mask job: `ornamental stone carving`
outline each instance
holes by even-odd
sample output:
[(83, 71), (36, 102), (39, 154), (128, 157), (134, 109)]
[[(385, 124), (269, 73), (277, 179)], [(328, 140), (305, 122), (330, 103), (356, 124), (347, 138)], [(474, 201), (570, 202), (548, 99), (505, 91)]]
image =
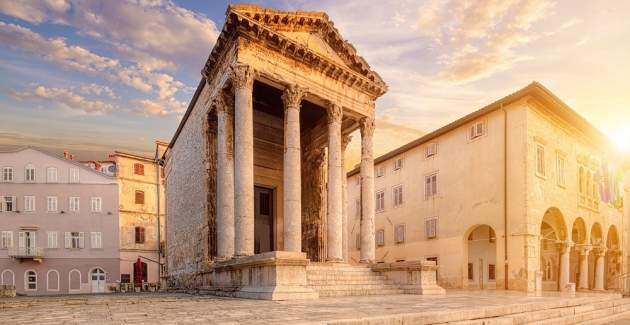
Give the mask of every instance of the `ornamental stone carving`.
[(243, 64), (236, 64), (232, 69), (232, 78), (233, 84), (236, 89), (252, 89), (255, 76), (255, 72), (249, 65)]
[(328, 106), (327, 113), (328, 119), (328, 123), (337, 122), (341, 122), (341, 121), (343, 114), (343, 110), (341, 106), (335, 103), (330, 102)]
[(286, 109), (291, 108), (299, 110), (301, 106), (301, 102), (303, 98), (307, 93), (307, 89), (294, 84), (290, 84), (284, 91), (282, 97), (281, 97)]
[(375, 125), (373, 117), (364, 117), (359, 120), (360, 128), (360, 132), (362, 137), (371, 136), (373, 135)]

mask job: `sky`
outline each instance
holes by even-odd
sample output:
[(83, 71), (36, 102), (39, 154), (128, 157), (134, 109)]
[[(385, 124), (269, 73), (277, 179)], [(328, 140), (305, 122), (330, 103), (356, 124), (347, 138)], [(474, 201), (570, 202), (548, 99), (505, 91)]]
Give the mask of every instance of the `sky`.
[[(341, 33), (383, 78), (389, 86), (389, 91), (377, 101), (376, 112), (375, 154), (380, 155), (520, 89), (535, 80), (541, 82), (625, 150), (630, 152), (630, 27), (630, 1), (486, 0), (369, 1), (367, 0), (251, 1), (262, 6), (288, 10), (324, 10)], [(113, 1), (43, 0), (39, 1), (0, 1), (0, 146), (32, 145), (60, 151), (67, 148), (81, 159), (104, 159), (113, 149), (151, 154), (155, 139), (170, 141), (201, 77), (200, 71), (222, 27), (228, 1)], [(358, 134), (349, 147), (350, 155), (358, 157)]]

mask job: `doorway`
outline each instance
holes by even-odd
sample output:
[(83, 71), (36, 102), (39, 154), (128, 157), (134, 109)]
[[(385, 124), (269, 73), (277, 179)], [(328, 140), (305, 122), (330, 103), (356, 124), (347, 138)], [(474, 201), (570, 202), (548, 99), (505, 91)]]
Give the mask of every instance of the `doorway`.
[(91, 276), (91, 287), (92, 293), (104, 293), (105, 291), (105, 273), (102, 269), (98, 268), (97, 268), (92, 271)]
[(274, 250), (274, 236), (273, 232), (274, 220), (274, 190), (269, 188), (255, 186), (255, 193), (255, 254), (272, 251)]
[(36, 248), (36, 233), (32, 231), (21, 231), (18, 235), (18, 240), (19, 252), (21, 255), (32, 256), (35, 254)]

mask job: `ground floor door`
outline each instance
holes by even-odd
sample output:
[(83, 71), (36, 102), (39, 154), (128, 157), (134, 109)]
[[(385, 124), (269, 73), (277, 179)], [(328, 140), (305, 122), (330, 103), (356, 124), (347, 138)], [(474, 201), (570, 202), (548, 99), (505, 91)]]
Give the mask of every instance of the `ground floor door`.
[(92, 271), (91, 275), (91, 292), (94, 293), (101, 293), (105, 292), (105, 273), (101, 268), (97, 268)]
[(274, 190), (269, 188), (255, 186), (255, 193), (255, 252), (256, 254), (275, 250), (274, 249), (273, 231), (274, 221), (274, 211), (273, 207), (274, 199)]

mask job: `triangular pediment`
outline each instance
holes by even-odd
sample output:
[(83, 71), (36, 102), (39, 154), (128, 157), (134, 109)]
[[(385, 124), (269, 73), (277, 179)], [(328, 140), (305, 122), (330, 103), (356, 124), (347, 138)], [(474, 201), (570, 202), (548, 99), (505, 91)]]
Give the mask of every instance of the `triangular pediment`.
[(282, 31), (278, 32), (302, 45), (335, 62), (350, 68), (338, 53), (324, 40), (316, 33), (310, 32), (300, 32)]

